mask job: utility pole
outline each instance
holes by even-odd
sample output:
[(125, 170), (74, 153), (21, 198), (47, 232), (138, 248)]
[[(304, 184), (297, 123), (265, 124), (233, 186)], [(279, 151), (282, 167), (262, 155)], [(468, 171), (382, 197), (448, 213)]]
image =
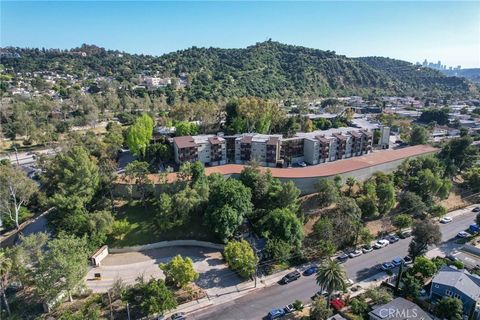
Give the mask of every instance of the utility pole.
[(18, 151), (16, 146), (13, 146), (13, 147), (15, 151), (16, 161), (18, 166), (20, 166), (18, 156)]
[(130, 317), (129, 304), (127, 300), (126, 304), (127, 310), (127, 314), (128, 320), (130, 320)]
[(399, 288), (401, 280), (401, 279), (403, 272), (404, 262), (402, 261), (400, 265), (396, 281), (395, 290), (395, 295), (398, 295)]

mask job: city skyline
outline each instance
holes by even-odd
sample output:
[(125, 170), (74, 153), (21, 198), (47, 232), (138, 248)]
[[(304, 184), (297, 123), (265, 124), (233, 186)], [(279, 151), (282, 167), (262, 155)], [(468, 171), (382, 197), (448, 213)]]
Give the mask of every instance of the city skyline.
[(460, 65), (464, 68), (480, 67), (480, 4), (475, 2), (450, 3), (446, 2), (265, 2), (38, 2), (1, 1), (1, 46), (38, 47), (67, 49), (77, 47), (84, 43), (93, 44), (110, 49), (132, 53), (158, 55), (194, 46), (203, 47), (242, 48), (270, 38), (283, 43), (333, 51), (350, 57), (365, 56), (382, 56), (404, 60), (414, 63), (424, 61), (439, 61), (453, 67)]

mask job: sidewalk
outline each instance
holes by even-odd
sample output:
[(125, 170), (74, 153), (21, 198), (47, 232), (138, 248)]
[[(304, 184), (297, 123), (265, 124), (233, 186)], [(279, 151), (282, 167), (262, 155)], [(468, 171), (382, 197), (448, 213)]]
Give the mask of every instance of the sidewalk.
[(255, 281), (251, 280), (252, 281), (243, 282), (235, 286), (236, 287), (236, 291), (209, 297), (183, 304), (179, 306), (173, 311), (165, 315), (167, 316), (179, 312), (189, 313), (195, 311), (214, 305), (219, 305), (242, 297), (254, 291), (268, 287), (276, 283), (288, 273), (306, 266), (307, 265), (296, 268), (292, 268), (278, 272), (272, 275), (257, 278), (257, 285), (255, 288)]

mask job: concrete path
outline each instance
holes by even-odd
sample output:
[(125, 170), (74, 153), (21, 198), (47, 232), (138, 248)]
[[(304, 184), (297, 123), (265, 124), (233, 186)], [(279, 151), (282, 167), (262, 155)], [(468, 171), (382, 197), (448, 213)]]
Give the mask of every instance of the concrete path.
[[(242, 280), (226, 266), (219, 251), (201, 247), (179, 246), (175, 247), (148, 250), (140, 252), (133, 252), (113, 254), (109, 254), (102, 262), (102, 266), (93, 268), (88, 273), (86, 277), (86, 285), (94, 292), (106, 292), (113, 284), (116, 279), (121, 279), (127, 284), (134, 284), (137, 278), (143, 276), (147, 279), (152, 278), (164, 278), (163, 272), (159, 269), (159, 264), (169, 262), (174, 256), (179, 255), (183, 257), (190, 257), (194, 263), (194, 268), (199, 274), (199, 278), (196, 282), (200, 287), (204, 289), (209, 296), (218, 296), (229, 293), (238, 291), (237, 286), (243, 285)], [(102, 280), (94, 280), (94, 273), (101, 273)]]

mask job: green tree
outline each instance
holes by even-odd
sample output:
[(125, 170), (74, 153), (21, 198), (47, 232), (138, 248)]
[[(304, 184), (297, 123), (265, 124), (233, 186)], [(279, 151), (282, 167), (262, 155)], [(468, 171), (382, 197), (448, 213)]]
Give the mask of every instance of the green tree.
[(264, 251), (264, 255), (267, 259), (276, 261), (280, 263), (283, 263), (288, 261), (292, 255), (293, 246), (289, 242), (276, 238), (269, 238), (266, 243)]
[(175, 135), (178, 136), (188, 136), (195, 135), (197, 134), (199, 130), (198, 126), (194, 123), (192, 123), (184, 121), (180, 121), (175, 124)]
[(112, 227), (112, 231), (111, 233), (114, 239), (121, 240), (123, 240), (125, 236), (126, 235), (131, 231), (133, 227), (131, 223), (127, 220), (126, 219), (123, 219), (119, 220), (115, 220), (113, 223)]
[(338, 189), (333, 181), (328, 179), (320, 179), (315, 186), (316, 187), (317, 195), (317, 199), (319, 203), (320, 207), (326, 207), (330, 205), (336, 201), (338, 199), (339, 195)]
[(189, 283), (198, 279), (198, 273), (194, 270), (192, 261), (189, 257), (183, 258), (179, 255), (176, 255), (171, 261), (166, 264), (159, 264), (160, 269), (165, 273), (166, 281), (174, 284), (178, 287), (183, 287)]
[(109, 122), (106, 128), (107, 132), (103, 140), (103, 141), (107, 146), (107, 151), (111, 159), (115, 159), (119, 151), (122, 147), (124, 143), (124, 138), (122, 126), (114, 122)]
[(419, 279), (409, 273), (405, 273), (402, 278), (402, 291), (405, 296), (413, 298), (419, 297), (418, 296), (422, 287), (422, 284)]
[(127, 165), (125, 169), (125, 177), (130, 183), (134, 184), (139, 192), (140, 196), (140, 200), (144, 203), (150, 186), (153, 184), (149, 177), (149, 165), (148, 163), (135, 160)]
[(420, 256), (415, 259), (415, 262), (411, 270), (412, 274), (421, 274), (423, 278), (427, 278), (431, 277), (436, 274), (437, 270), (436, 264), (427, 258), (422, 256)]
[(470, 190), (475, 193), (480, 192), (480, 166), (475, 166), (465, 171), (462, 175), (462, 177), (464, 181), (464, 185)]
[(83, 284), (83, 279), (87, 273), (87, 268), (88, 254), (86, 238), (77, 238), (73, 236), (65, 235), (60, 235), (59, 237), (48, 242), (48, 250), (41, 257), (38, 265), (38, 269), (35, 271), (34, 280), (36, 293), (41, 297), (49, 301), (57, 297), (62, 291), (66, 291), (72, 302), (72, 293)]
[(426, 144), (428, 141), (429, 134), (426, 128), (422, 126), (414, 126), (411, 131), (410, 133), (409, 140), (409, 144), (412, 145)]
[(377, 206), (378, 200), (375, 198), (364, 195), (361, 196), (357, 198), (356, 197), (356, 202), (362, 213), (361, 215), (363, 219), (367, 220), (368, 219), (373, 219), (378, 217), (378, 210)]
[(262, 224), (263, 228), (263, 232), (267, 235), (267, 238), (273, 237), (287, 242), (292, 245), (295, 250), (299, 250), (301, 247), (302, 241), (304, 237), (303, 228), (302, 224), (298, 218), (294, 213), (287, 209), (275, 209), (269, 213)]
[(208, 204), (205, 214), (205, 218), (207, 223), (220, 238), (224, 241), (231, 237), (236, 229), (241, 225), (245, 215), (249, 215), (252, 211), (251, 195), (250, 190), (239, 181), (234, 179), (221, 179), (215, 184), (211, 185)]
[(325, 320), (329, 318), (332, 314), (333, 313), (331, 309), (329, 308), (327, 300), (321, 298), (314, 301), (313, 301), (310, 313), (310, 315), (309, 319), (314, 320)]
[(227, 263), (231, 269), (237, 272), (241, 277), (246, 278), (255, 275), (256, 267), (258, 263), (258, 258), (248, 242), (242, 239), (241, 241), (231, 241), (226, 244), (223, 254)]
[(51, 196), (56, 195), (60, 195), (68, 197), (77, 196), (83, 204), (89, 203), (92, 199), (99, 185), (100, 179), (99, 170), (95, 158), (91, 157), (88, 152), (84, 147), (74, 147), (64, 152), (57, 154), (52, 160), (47, 162), (42, 177), (43, 185), (46, 187), (47, 195)]
[(144, 313), (148, 315), (153, 314), (162, 314), (177, 307), (177, 303), (173, 292), (166, 286), (164, 281), (160, 279), (152, 279), (147, 283), (143, 284), (141, 288), (142, 297), (141, 301), (140, 306)]
[(127, 136), (127, 144), (132, 153), (138, 156), (144, 156), (147, 147), (151, 139), (153, 134), (154, 122), (152, 118), (147, 114), (143, 114), (143, 115), (137, 118), (133, 124), (129, 129)]
[(411, 216), (407, 214), (398, 214), (393, 220), (393, 225), (397, 228), (401, 230), (409, 227), (412, 225), (413, 220)]
[(327, 259), (320, 265), (317, 271), (316, 276), (316, 282), (322, 291), (327, 291), (329, 296), (328, 301), (330, 303), (330, 298), (334, 291), (345, 291), (347, 278), (346, 277), (346, 273), (343, 267), (334, 260)]
[(357, 298), (353, 298), (350, 304), (351, 309), (353, 313), (362, 317), (364, 317), (367, 313), (369, 309), (369, 304), (364, 301)]
[(21, 216), (21, 207), (27, 205), (29, 201), (37, 190), (37, 187), (33, 180), (29, 179), (26, 175), (20, 168), (14, 167), (9, 164), (4, 165), (0, 165), (0, 226), (2, 226), (2, 222), (8, 219), (15, 223), (16, 228), (19, 229), (19, 225)]
[(444, 146), (439, 154), (439, 158), (443, 160), (447, 169), (446, 173), (450, 174), (452, 176), (458, 173), (473, 167), (473, 163), (474, 164), (478, 157), (478, 148), (472, 145), (473, 139), (469, 136), (458, 138), (451, 140)]
[(408, 214), (414, 217), (425, 217), (425, 212), (427, 211), (427, 207), (423, 201), (422, 201), (421, 197), (414, 193), (409, 191), (408, 191), (400, 196), (399, 203), (399, 207), (402, 213)]
[(385, 183), (377, 183), (376, 188), (376, 194), (378, 198), (378, 209), (379, 213), (383, 215), (389, 213), (394, 206), (396, 202), (396, 196), (395, 189), (394, 185), (392, 181), (389, 181)]
[(324, 217), (320, 217), (315, 223), (313, 227), (314, 232), (316, 236), (317, 236), (319, 240), (328, 241), (333, 241), (335, 237), (334, 236), (334, 230), (333, 223), (330, 218)]
[(324, 258), (329, 258), (333, 256), (337, 250), (337, 248), (333, 241), (329, 241), (321, 240), (318, 243), (318, 249), (319, 257)]
[(7, 299), (6, 291), (9, 286), (10, 282), (10, 275), (12, 270), (13, 264), (12, 260), (5, 249), (1, 248), (0, 251), (0, 293), (8, 315), (9, 317), (11, 313), (8, 300)]
[(155, 203), (156, 210), (155, 219), (156, 222), (159, 227), (164, 230), (168, 229), (170, 224), (174, 222), (174, 210), (172, 197), (166, 193), (161, 193)]
[(413, 238), (409, 246), (409, 255), (414, 259), (419, 256), (424, 254), (427, 250), (429, 246), (436, 245), (440, 244), (441, 240), (441, 232), (438, 224), (432, 221), (428, 220), (419, 220), (414, 224), (412, 232)]
[(436, 311), (437, 315), (443, 319), (455, 320), (459, 320), (463, 319), (463, 305), (462, 301), (456, 298), (450, 297), (443, 297), (436, 306)]

